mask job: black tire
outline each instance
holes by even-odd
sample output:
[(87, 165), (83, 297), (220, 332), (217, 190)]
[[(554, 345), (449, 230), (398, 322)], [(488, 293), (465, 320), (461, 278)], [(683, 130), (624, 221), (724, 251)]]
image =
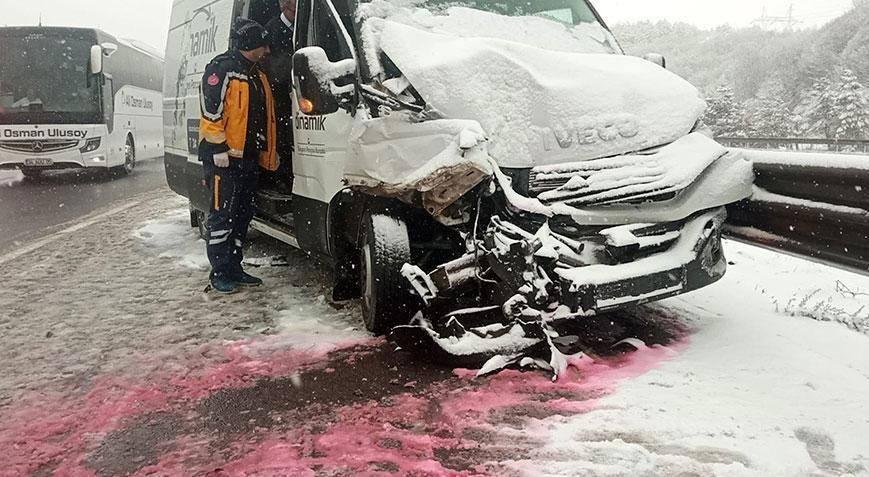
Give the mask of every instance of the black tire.
[(131, 136), (128, 136), (126, 142), (124, 150), (125, 157), (125, 161), (123, 165), (112, 168), (111, 175), (120, 176), (129, 176), (134, 173), (136, 165), (136, 153), (135, 144)]
[(360, 262), (363, 318), (367, 329), (377, 335), (384, 335), (396, 326), (409, 323), (412, 319), (413, 307), (413, 300), (408, 290), (408, 285), (400, 272), (404, 264), (411, 262), (410, 242), (406, 223), (401, 219), (388, 214), (368, 213), (363, 224)]

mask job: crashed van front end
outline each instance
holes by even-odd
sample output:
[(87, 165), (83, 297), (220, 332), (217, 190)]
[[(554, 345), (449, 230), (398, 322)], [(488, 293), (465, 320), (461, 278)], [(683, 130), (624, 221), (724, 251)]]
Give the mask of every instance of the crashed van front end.
[[(713, 140), (699, 120), (706, 106), (695, 88), (677, 76), (653, 64), (615, 52), (591, 54), (561, 49), (532, 42), (564, 31), (541, 21), (539, 32), (523, 43), (473, 32), (485, 28), (492, 32), (508, 29), (518, 19), (459, 7), (435, 17), (378, 3), (362, 15), (367, 62), (375, 79), (360, 90), (370, 113), (358, 115), (351, 143), (353, 156), (344, 173), (348, 185), (367, 194), (399, 200), (431, 215), (435, 228), (449, 229), (463, 246), (442, 263), (406, 263), (402, 273), (422, 309), (412, 325), (395, 328), (392, 336), (404, 345), (425, 348), (430, 356), (447, 355), (453, 363), (483, 365), (483, 373), (509, 365), (534, 366), (560, 372), (567, 364), (562, 352), (575, 340), (559, 335), (553, 325), (697, 290), (719, 280), (727, 269), (720, 236), (726, 217), (725, 206), (751, 196), (752, 166), (739, 152), (729, 151)], [(611, 37), (583, 23), (569, 33), (606, 45)]]
[[(401, 175), (407, 180), (388, 182), (370, 177), (350, 179), (355, 187), (374, 195), (397, 198), (427, 210), (441, 226), (459, 231), (465, 246), (457, 258), (429, 269), (406, 263), (402, 272), (422, 308), (412, 325), (395, 328), (392, 337), (408, 348), (425, 349), (428, 355), (469, 366), (485, 364), (484, 372), (542, 355), (523, 364), (560, 372), (568, 361), (559, 353), (576, 343), (554, 331), (556, 324), (695, 291), (722, 279), (727, 267), (721, 237), (726, 215), (725, 206), (750, 196), (753, 179), (752, 165), (738, 152), (729, 151), (701, 133), (692, 133), (668, 145), (637, 153), (578, 162), (521, 169), (501, 168), (487, 151), (488, 141), (475, 122), (431, 122), (416, 131), (427, 130), (425, 140), (404, 130), (414, 130), (414, 122), (394, 123), (394, 134), (360, 134), (357, 146), (372, 157), (414, 157), (413, 153), (433, 156), (423, 170)], [(397, 144), (405, 142), (416, 146), (406, 150)], [(367, 139), (378, 153), (367, 150)]]
[(492, 180), (479, 197), (480, 209), (468, 234), (466, 254), (431, 271), (408, 265), (404, 273), (430, 309), (450, 315), (448, 308), (468, 297), (491, 297), (489, 304), (504, 305), (498, 310), (478, 310), (481, 315), (503, 314), (502, 319), (551, 321), (586, 316), (686, 293), (712, 284), (725, 274), (726, 264), (720, 238), (726, 216), (725, 205), (749, 196), (752, 179), (751, 165), (739, 153), (729, 152), (703, 135), (693, 134), (655, 152), (537, 168), (509, 175), (492, 163)]

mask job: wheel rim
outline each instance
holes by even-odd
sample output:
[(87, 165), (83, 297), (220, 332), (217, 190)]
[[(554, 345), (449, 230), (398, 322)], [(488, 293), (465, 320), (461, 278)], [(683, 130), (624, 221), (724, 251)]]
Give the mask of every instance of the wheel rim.
[(132, 145), (128, 142), (125, 146), (125, 160), (124, 169), (127, 174), (132, 173), (135, 167), (135, 151)]

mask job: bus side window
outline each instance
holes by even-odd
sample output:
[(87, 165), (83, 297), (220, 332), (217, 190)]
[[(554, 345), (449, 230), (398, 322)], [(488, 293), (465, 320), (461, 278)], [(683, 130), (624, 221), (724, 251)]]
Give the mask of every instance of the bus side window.
[(102, 93), (103, 103), (103, 111), (108, 131), (111, 134), (113, 130), (114, 116), (114, 96), (113, 79), (106, 75)]

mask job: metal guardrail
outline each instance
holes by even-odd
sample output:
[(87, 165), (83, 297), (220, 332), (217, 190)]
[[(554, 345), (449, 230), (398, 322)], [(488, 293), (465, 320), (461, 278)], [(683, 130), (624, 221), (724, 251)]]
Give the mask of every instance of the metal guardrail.
[(869, 140), (850, 140), (783, 138), (749, 138), (719, 137), (715, 139), (727, 147), (747, 149), (764, 149), (798, 151), (831, 152), (865, 154), (869, 154)]
[[(800, 153), (780, 152), (774, 154), (791, 157), (769, 161), (770, 152), (756, 153), (755, 169), (757, 176), (756, 186), (769, 193), (756, 194), (753, 198), (730, 207), (728, 233), (736, 238), (833, 264), (863, 273), (869, 273), (869, 183), (869, 155), (866, 159), (866, 168), (854, 167), (859, 161), (846, 161), (844, 166), (828, 167), (800, 164)], [(754, 151), (744, 151), (751, 159)]]

